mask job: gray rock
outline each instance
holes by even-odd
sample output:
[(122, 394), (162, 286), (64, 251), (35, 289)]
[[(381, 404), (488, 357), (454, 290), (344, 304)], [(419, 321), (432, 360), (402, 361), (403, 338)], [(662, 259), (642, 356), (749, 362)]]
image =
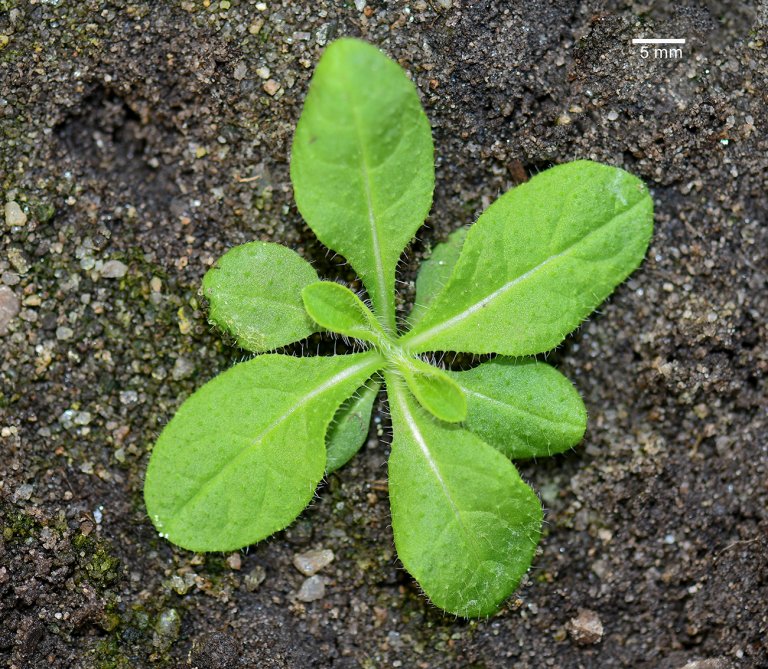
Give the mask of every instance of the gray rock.
[(311, 576), (305, 580), (297, 594), (297, 600), (304, 602), (310, 602), (322, 599), (325, 595), (326, 578), (322, 576)]
[(317, 549), (294, 555), (293, 559), (293, 563), (297, 570), (306, 576), (312, 576), (321, 570), (333, 561), (335, 557), (333, 551), (326, 549)]
[(257, 564), (244, 578), (244, 587), (250, 592), (256, 591), (266, 579), (266, 572), (263, 566)]
[(19, 313), (20, 307), (19, 300), (12, 289), (6, 286), (0, 286), (0, 335), (6, 334), (9, 326), (15, 316)]
[(22, 226), (26, 224), (27, 220), (27, 216), (16, 201), (12, 201), (5, 204), (5, 222), (8, 227)]
[(110, 260), (103, 264), (101, 271), (101, 277), (108, 278), (116, 279), (124, 277), (128, 270), (128, 266), (117, 260)]

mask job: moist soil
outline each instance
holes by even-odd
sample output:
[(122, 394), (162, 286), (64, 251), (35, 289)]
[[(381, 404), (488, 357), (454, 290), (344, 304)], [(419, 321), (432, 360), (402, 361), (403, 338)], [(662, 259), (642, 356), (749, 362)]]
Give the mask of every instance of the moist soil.
[[(765, 6), (715, 2), (450, 2), (315, 2), (223, 0), (136, 1), (0, 0), (0, 179), (4, 201), (19, 204), (0, 225), (0, 481), (0, 659), (10, 667), (113, 668), (142, 667), (437, 668), (639, 667), (653, 669), (768, 667), (768, 458), (766, 396), (768, 36)], [(430, 605), (395, 557), (386, 495), (387, 410), (380, 402), (369, 441), (354, 461), (323, 483), (312, 506), (289, 529), (240, 553), (198, 555), (175, 548), (157, 535), (145, 514), (141, 483), (153, 441), (180, 403), (206, 380), (246, 356), (209, 327), (199, 291), (202, 274), (228, 247), (254, 239), (279, 241), (297, 250), (329, 278), (353, 281), (350, 269), (317, 242), (294, 207), (288, 171), (290, 142), (314, 66), (328, 41), (343, 35), (364, 37), (398, 60), (415, 80), (434, 129), (438, 181), (432, 213), (402, 265), (401, 311), (407, 307), (419, 262), (452, 230), (472, 222), (495, 197), (550, 165), (584, 157), (623, 167), (646, 180), (656, 204), (656, 230), (645, 264), (550, 357), (584, 394), (590, 424), (582, 445), (563, 456), (519, 466), (548, 509), (545, 533), (529, 577), (494, 617), (470, 621), (449, 617)], [(322, 572), (325, 593), (312, 602), (298, 595), (305, 578), (293, 565), (294, 555), (322, 547), (336, 557)], [(685, 37), (681, 56), (641, 55), (633, 37)]]

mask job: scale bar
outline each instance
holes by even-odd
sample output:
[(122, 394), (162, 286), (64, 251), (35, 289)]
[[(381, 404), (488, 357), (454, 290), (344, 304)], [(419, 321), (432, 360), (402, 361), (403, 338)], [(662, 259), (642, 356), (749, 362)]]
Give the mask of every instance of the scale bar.
[(668, 39), (658, 38), (641, 38), (639, 39), (632, 39), (632, 44), (686, 44), (686, 38), (672, 38)]

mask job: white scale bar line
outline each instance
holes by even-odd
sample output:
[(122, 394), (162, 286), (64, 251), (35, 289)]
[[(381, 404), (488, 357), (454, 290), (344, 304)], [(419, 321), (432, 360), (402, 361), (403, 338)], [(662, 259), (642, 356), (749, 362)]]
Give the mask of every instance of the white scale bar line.
[(673, 38), (669, 39), (657, 38), (641, 38), (639, 39), (632, 39), (632, 44), (686, 44), (686, 38)]

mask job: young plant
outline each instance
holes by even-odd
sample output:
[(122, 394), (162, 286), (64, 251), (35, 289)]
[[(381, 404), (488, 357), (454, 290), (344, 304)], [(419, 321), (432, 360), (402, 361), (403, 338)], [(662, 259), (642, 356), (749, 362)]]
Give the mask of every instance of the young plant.
[[(365, 441), (374, 399), (385, 385), (394, 433), (388, 465), (392, 525), (398, 556), (435, 605), (458, 616), (490, 615), (516, 587), (530, 565), (541, 533), (542, 506), (509, 459), (549, 456), (578, 444), (586, 427), (586, 409), (570, 382), (553, 368), (530, 357), (556, 347), (641, 263), (652, 233), (652, 201), (642, 181), (622, 170), (585, 160), (556, 166), (499, 197), (470, 228), (455, 231), (423, 265), (416, 284), (416, 303), (403, 334), (396, 325), (395, 272), (400, 256), (430, 211), (434, 182), (431, 130), (415, 88), (398, 65), (364, 42), (345, 38), (330, 45), (317, 66), (293, 142), (291, 174), (298, 209), (321, 241), (348, 261), (360, 276), (371, 301), (367, 304), (342, 284), (319, 280), (312, 266), (287, 247), (256, 241), (232, 249), (206, 274), (203, 284), (212, 322), (232, 334), (243, 349), (261, 354), (220, 374), (186, 400), (158, 438), (146, 473), (145, 498), (149, 515), (162, 537), (193, 551), (227, 551), (253, 544), (288, 526), (310, 502), (322, 477), (346, 463)], [(364, 352), (324, 357), (299, 357), (265, 352), (295, 342), (321, 329), (360, 341)], [(430, 361), (443, 352), (498, 355), (468, 371), (443, 370)]]

